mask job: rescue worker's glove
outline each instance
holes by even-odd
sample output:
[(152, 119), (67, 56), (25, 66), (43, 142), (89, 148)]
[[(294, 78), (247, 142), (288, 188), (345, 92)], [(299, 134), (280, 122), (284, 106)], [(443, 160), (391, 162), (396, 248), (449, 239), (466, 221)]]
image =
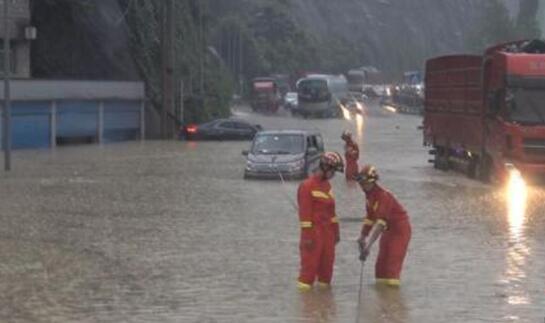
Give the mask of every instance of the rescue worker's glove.
[(353, 142), (352, 141), (352, 136), (351, 132), (347, 131), (344, 131), (341, 136), (341, 139), (347, 143)]
[(365, 239), (362, 235), (357, 241), (359, 249), (359, 260), (363, 262), (364, 261), (365, 261), (369, 253), (365, 240)]

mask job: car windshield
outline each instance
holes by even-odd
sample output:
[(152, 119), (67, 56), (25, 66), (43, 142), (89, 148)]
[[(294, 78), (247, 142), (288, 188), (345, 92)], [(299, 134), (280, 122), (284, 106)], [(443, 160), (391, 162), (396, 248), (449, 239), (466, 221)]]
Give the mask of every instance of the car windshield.
[(347, 75), (347, 79), (350, 84), (363, 84), (365, 80), (364, 75), (362, 74), (354, 74), (350, 73)]
[(532, 124), (545, 124), (545, 107), (543, 103), (545, 100), (545, 89), (535, 89), (513, 88), (507, 94), (506, 99), (508, 104), (509, 116), (510, 120), (521, 123)]
[(290, 92), (286, 94), (286, 98), (289, 99), (297, 99), (297, 93), (291, 92)]
[(298, 94), (301, 101), (312, 102), (323, 102), (329, 100), (329, 92), (326, 80), (304, 80), (299, 83), (298, 88)]
[(255, 138), (252, 150), (252, 153), (257, 154), (298, 154), (304, 151), (304, 135), (284, 134), (263, 134), (265, 135), (260, 135)]

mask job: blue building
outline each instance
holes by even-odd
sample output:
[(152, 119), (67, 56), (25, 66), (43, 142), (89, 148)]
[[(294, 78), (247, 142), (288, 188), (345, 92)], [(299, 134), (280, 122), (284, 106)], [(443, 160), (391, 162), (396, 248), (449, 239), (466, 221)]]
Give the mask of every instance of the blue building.
[[(68, 81), (21, 79), (11, 81), (12, 117), (12, 145), (13, 149), (32, 148), (50, 148), (59, 145), (75, 143), (101, 143), (143, 139), (145, 135), (145, 91), (143, 82), (95, 81)], [(0, 86), (0, 100), (4, 99), (3, 86)], [(0, 123), (0, 137), (2, 133)]]

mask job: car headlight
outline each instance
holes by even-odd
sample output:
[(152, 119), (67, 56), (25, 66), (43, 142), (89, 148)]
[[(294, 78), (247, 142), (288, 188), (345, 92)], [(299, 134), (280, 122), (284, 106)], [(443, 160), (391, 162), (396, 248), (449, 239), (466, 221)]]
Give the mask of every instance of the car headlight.
[(248, 161), (247, 160), (246, 166), (246, 170), (249, 171), (253, 171), (255, 169), (255, 165), (252, 162)]

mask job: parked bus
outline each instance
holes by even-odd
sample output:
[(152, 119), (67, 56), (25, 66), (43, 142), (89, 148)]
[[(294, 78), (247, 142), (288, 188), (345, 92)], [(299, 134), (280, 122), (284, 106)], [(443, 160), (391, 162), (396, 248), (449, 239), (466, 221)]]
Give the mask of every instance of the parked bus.
[(325, 117), (338, 117), (341, 113), (340, 108), (340, 104), (347, 104), (349, 97), (348, 84), (345, 76), (314, 74), (301, 79), (297, 82), (298, 102), (298, 107), (297, 112), (304, 117), (312, 116)]

